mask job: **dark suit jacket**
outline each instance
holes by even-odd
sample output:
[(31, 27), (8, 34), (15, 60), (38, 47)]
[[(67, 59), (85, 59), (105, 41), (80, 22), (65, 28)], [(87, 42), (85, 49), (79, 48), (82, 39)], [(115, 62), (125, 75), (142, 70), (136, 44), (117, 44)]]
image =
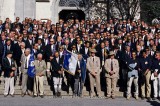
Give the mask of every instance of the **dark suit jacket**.
[[(46, 47), (45, 52), (46, 61), (49, 62), (50, 60), (50, 56), (54, 55), (52, 54), (51, 45), (49, 43)], [(56, 51), (56, 45), (54, 45), (55, 49)]]
[(32, 46), (30, 43), (28, 39), (27, 39), (25, 43), (26, 47), (25, 45), (25, 48), (30, 48), (31, 51), (33, 47), (33, 43), (32, 41)]
[(60, 77), (61, 75), (57, 72), (60, 70), (61, 70), (63, 63), (64, 56), (63, 58), (63, 55), (60, 59), (59, 57), (59, 60), (58, 64), (56, 58), (55, 58), (51, 61), (52, 71), (52, 76), (55, 77)]
[(21, 47), (20, 47), (18, 43), (14, 44), (13, 58), (15, 60), (16, 60), (17, 65), (20, 66), (20, 61), (22, 53)]
[(10, 77), (10, 73), (14, 71), (10, 68), (15, 67), (15, 65), (13, 59), (11, 59), (11, 65), (9, 62), (8, 58), (6, 56), (3, 60), (3, 63), (2, 63), (4, 71), (4, 77)]

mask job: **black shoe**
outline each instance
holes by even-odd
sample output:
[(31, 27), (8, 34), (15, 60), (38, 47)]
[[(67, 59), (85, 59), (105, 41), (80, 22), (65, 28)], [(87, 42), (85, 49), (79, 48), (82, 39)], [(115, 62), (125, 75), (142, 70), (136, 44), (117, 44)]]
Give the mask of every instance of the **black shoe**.
[(112, 96), (112, 99), (115, 99), (115, 96)]
[(7, 97), (9, 95), (4, 95), (4, 97)]
[(75, 94), (73, 94), (72, 98), (76, 98), (78, 96)]
[(54, 97), (56, 98), (57, 97), (57, 93), (55, 93)]
[(149, 97), (146, 98), (148, 99), (146, 100), (151, 101), (151, 98)]
[(38, 97), (35, 95), (33, 95), (33, 98)]
[(14, 94), (12, 94), (11, 97), (14, 97)]
[(61, 97), (61, 92), (58, 92), (57, 95), (57, 97)]
[(156, 100), (155, 96), (153, 99), (152, 97), (152, 100)]
[(26, 95), (23, 93), (20, 95), (23, 97)]
[(144, 97), (140, 98), (143, 100), (146, 98)]
[(44, 96), (42, 95), (39, 96), (42, 98), (44, 98)]

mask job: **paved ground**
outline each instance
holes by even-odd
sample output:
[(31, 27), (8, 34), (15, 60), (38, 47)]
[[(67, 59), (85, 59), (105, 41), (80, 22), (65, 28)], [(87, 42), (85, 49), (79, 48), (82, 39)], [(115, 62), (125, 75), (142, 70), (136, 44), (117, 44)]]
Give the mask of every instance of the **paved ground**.
[(70, 97), (64, 97), (61, 99), (57, 99), (50, 96), (48, 96), (44, 98), (34, 98), (27, 96), (23, 97), (23, 98), (20, 96), (11, 97), (9, 96), (5, 98), (2, 96), (0, 96), (0, 106), (160, 106), (160, 101), (154, 101), (148, 102), (145, 100), (139, 100), (137, 101), (134, 99), (129, 100), (129, 101), (124, 98), (117, 98), (113, 100), (111, 99), (107, 99), (107, 100), (103, 98), (102, 99), (96, 98), (91, 99), (89, 98), (76, 98), (74, 99)]

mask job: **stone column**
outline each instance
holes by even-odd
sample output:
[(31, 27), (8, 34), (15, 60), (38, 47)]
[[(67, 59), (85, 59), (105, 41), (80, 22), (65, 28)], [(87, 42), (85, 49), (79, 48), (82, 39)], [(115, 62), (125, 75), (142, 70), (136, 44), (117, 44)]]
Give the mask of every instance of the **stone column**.
[(10, 19), (13, 23), (14, 19), (15, 13), (15, 0), (0, 0), (1, 7), (0, 10), (0, 19), (4, 21), (5, 21), (5, 20), (7, 17), (10, 18)]
[(36, 0), (16, 0), (15, 7), (15, 17), (20, 17), (20, 21), (24, 20), (25, 18), (26, 17), (34, 19), (35, 18), (36, 4)]

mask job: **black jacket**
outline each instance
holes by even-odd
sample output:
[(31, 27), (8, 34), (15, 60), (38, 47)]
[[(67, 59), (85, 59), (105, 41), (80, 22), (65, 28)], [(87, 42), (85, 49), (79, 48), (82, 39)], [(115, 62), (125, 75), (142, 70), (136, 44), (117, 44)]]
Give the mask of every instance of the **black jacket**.
[(13, 59), (11, 59), (11, 65), (9, 62), (8, 58), (6, 56), (3, 60), (2, 64), (4, 69), (4, 77), (10, 77), (10, 73), (13, 72), (12, 67), (16, 67), (15, 66)]
[(52, 71), (52, 76), (55, 77), (60, 77), (61, 75), (57, 72), (60, 70), (61, 70), (63, 63), (64, 56), (63, 58), (63, 55), (60, 59), (59, 57), (59, 60), (58, 64), (56, 58), (55, 58), (51, 61)]

